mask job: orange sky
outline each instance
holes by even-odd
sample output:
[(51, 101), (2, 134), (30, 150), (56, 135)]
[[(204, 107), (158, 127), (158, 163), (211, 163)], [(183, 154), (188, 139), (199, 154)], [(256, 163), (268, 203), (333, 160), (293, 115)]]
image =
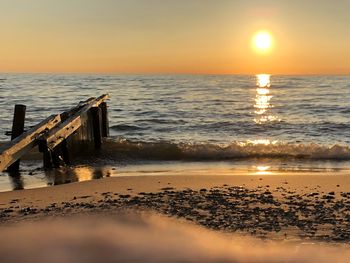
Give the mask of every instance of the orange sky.
[[(350, 74), (350, 17), (347, 12), (350, 8), (350, 1), (342, 0), (335, 1), (325, 0), (293, 1), (285, 0), (271, 1), (220, 0), (216, 1), (206, 0), (77, 0), (73, 1), (63, 0), (2, 0), (0, 4), (0, 30), (1, 34), (0, 55), (0, 72), (67, 72), (144, 73), (194, 73), (223, 74), (252, 74), (264, 72), (275, 74)], [(255, 52), (251, 45), (251, 40), (255, 32), (263, 29), (268, 30), (273, 35), (275, 44), (270, 53), (263, 55)]]

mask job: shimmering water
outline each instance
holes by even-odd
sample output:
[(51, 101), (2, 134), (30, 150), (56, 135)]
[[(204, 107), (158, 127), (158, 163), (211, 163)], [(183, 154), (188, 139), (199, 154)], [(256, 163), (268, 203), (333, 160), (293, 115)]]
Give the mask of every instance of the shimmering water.
[[(69, 75), (47, 74), (0, 74), (0, 141), (10, 140), (4, 133), (10, 130), (14, 104), (27, 104), (27, 129), (52, 113), (57, 113), (77, 104), (81, 100), (106, 93), (110, 93), (109, 110), (111, 138), (104, 146), (103, 164), (112, 165), (120, 159), (139, 160), (156, 160), (159, 164), (165, 160), (200, 161), (198, 160), (234, 161), (233, 167), (253, 167), (261, 169), (282, 168), (287, 165), (291, 169), (303, 167), (309, 169), (333, 169), (350, 168), (350, 76), (271, 76), (267, 75), (251, 76), (221, 75)], [(43, 174), (39, 174), (40, 181), (46, 176), (46, 184), (56, 184), (54, 179)], [(36, 168), (30, 164), (23, 164), (27, 171)], [(15, 181), (14, 185), (22, 185), (21, 181)], [(1, 190), (7, 187), (0, 185)], [(80, 175), (75, 180), (81, 180)]]
[[(80, 100), (106, 93), (110, 93), (110, 117), (111, 135), (115, 137), (119, 136), (131, 140), (153, 142), (162, 140), (171, 142), (227, 144), (234, 142), (261, 141), (276, 141), (280, 143), (303, 144), (313, 143), (330, 146), (336, 144), (344, 146), (350, 145), (350, 76), (271, 76), (270, 83), (263, 83), (267, 81), (263, 76), (258, 87), (256, 76), (214, 76), (194, 75), (188, 76), (180, 75), (140, 76), (130, 75), (86, 75), (0, 74), (0, 139), (6, 140), (4, 132), (10, 128), (14, 103), (22, 103), (27, 105), (27, 126), (32, 125), (52, 113), (56, 113), (75, 104)], [(259, 110), (266, 110), (268, 113), (258, 114)]]

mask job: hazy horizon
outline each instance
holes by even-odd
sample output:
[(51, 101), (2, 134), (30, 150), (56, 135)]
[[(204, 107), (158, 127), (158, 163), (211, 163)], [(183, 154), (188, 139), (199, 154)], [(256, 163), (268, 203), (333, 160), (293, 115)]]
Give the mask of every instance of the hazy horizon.
[[(350, 75), (350, 54), (348, 50), (350, 43), (350, 18), (347, 13), (350, 8), (350, 1), (341, 0), (336, 2), (328, 0), (318, 1), (261, 1), (223, 0), (216, 2), (206, 0), (176, 1), (144, 0), (118, 1), (106, 0), (101, 1), (91, 0), (64, 1), (42, 0), (32, 1), (0, 0), (0, 26), (2, 34), (2, 47), (0, 51), (0, 72), (9, 73), (67, 73), (138, 74), (220, 74), (250, 75), (260, 73), (269, 73), (275, 75)], [(260, 30), (265, 30), (271, 33), (274, 43), (268, 54), (260, 54), (253, 49), (251, 43), (253, 35)]]
[(294, 76), (299, 77), (318, 76), (322, 77), (323, 76), (331, 76), (329, 77), (343, 76), (345, 77), (350, 75), (350, 73), (290, 73), (282, 73), (270, 74), (269, 72), (251, 73), (191, 73), (161, 72), (151, 72), (147, 73), (139, 72), (78, 72), (50, 71), (43, 71), (39, 72), (31, 71), (33, 72), (27, 71), (16, 71), (12, 72), (0, 71), (0, 74), (7, 75), (15, 74), (22, 75), (20, 74), (27, 75), (25, 74), (32, 75), (107, 75), (112, 76), (117, 75), (126, 76), (130, 75), (131, 76), (169, 76), (173, 75), (184, 76), (255, 76), (263, 74), (267, 74), (272, 77), (277, 76), (288, 76), (292, 77)]

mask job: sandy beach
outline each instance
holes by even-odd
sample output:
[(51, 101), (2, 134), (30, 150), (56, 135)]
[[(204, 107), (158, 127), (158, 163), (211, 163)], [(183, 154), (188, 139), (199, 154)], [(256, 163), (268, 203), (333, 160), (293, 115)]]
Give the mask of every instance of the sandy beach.
[(350, 191), (349, 187), (350, 179), (347, 173), (328, 174), (324, 173), (287, 172), (260, 174), (251, 174), (242, 171), (234, 175), (219, 175), (207, 174), (197, 175), (135, 176), (115, 177), (43, 188), (6, 192), (0, 193), (0, 219), (2, 225), (10, 225), (14, 223), (40, 220), (46, 218), (68, 217), (73, 215), (94, 214), (116, 215), (122, 210), (132, 210), (158, 213), (170, 217), (193, 222), (206, 228), (228, 233), (236, 233), (266, 239), (285, 241), (305, 240), (335, 242), (343, 242), (347, 243), (350, 239), (349, 225)]

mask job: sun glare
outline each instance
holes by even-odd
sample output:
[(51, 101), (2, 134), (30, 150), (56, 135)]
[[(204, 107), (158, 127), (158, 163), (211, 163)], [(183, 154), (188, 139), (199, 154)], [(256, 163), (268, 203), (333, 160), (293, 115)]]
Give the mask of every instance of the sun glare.
[(272, 37), (270, 33), (266, 31), (260, 31), (256, 33), (253, 38), (253, 45), (256, 50), (262, 53), (266, 53), (267, 52), (271, 49), (272, 45)]

